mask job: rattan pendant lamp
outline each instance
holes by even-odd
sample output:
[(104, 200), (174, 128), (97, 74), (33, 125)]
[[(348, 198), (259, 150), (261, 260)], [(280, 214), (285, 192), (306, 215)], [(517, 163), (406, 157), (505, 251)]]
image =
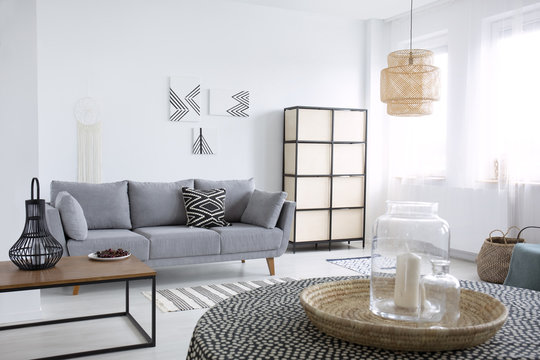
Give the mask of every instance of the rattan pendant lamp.
[(387, 114), (395, 116), (420, 116), (432, 114), (432, 102), (439, 100), (439, 90), (440, 86), (439, 73), (439, 69), (433, 65), (433, 53), (428, 50), (412, 48), (412, 20), (413, 0), (411, 0), (410, 23), (410, 48), (407, 50), (400, 50), (392, 52), (388, 56), (388, 68), (381, 70), (381, 82), (380, 91), (381, 101), (387, 104)]

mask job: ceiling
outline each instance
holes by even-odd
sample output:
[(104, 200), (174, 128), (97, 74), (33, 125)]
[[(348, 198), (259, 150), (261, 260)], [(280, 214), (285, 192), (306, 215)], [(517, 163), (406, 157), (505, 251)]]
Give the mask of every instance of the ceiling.
[[(410, 10), (410, 0), (232, 0), (234, 1), (264, 6), (316, 13), (344, 17), (366, 20), (367, 19), (386, 19), (406, 13)], [(441, 1), (442, 0), (414, 0), (414, 9)]]

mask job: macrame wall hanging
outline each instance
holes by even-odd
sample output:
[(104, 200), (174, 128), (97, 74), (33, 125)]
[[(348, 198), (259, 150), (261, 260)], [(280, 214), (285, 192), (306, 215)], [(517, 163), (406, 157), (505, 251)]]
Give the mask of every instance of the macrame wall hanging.
[(98, 110), (97, 103), (94, 99), (86, 97), (79, 100), (75, 107), (75, 117), (77, 121), (78, 161), (78, 182), (101, 183), (101, 159), (102, 155), (101, 146), (101, 123), (98, 119)]

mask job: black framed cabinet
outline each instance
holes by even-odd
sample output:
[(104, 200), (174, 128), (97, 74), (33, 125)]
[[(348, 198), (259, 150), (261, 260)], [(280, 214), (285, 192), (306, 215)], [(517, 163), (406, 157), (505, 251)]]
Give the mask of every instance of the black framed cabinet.
[(296, 106), (284, 109), (283, 187), (288, 194), (288, 199), (297, 203), (290, 240), (295, 252), (297, 244), (328, 242), (330, 250), (332, 242), (353, 241), (361, 241), (365, 247), (365, 202), (366, 180), (367, 130), (367, 109), (327, 108)]

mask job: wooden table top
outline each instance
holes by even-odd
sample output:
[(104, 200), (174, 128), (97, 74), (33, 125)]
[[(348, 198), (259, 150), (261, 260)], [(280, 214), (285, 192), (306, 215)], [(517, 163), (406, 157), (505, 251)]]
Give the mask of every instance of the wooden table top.
[(54, 267), (44, 270), (33, 270), (29, 271), (21, 270), (10, 261), (6, 261), (0, 262), (0, 290), (32, 288), (56, 285), (77, 284), (82, 284), (86, 282), (90, 282), (128, 278), (136, 278), (156, 275), (156, 271), (151, 268), (132, 255), (126, 259), (115, 261), (98, 261), (89, 259), (87, 256), (63, 257)]

